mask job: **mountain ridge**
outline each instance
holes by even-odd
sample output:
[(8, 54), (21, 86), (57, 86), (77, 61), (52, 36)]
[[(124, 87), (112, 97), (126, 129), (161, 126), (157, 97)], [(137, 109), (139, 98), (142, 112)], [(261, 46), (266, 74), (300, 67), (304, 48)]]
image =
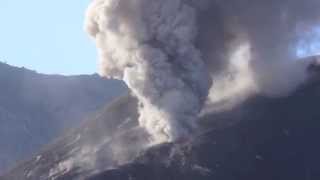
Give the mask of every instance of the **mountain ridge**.
[(318, 109), (320, 105), (320, 74), (316, 68), (312, 68), (309, 80), (288, 96), (276, 97), (269, 97), (259, 94), (255, 94), (249, 97), (243, 102), (230, 110), (205, 114), (201, 117), (199, 122), (200, 128), (199, 132), (195, 137), (177, 142), (161, 144), (156, 146), (143, 148), (147, 135), (138, 125), (137, 100), (129, 95), (120, 97), (90, 120), (74, 131), (67, 134), (54, 144), (27, 161), (12, 169), (0, 178), (2, 180), (52, 180), (137, 180), (173, 180), (177, 179), (192, 180), (210, 180), (214, 179), (227, 180), (246, 180), (250, 179), (271, 180), (281, 180), (285, 179), (296, 180), (306, 179), (311, 180), (318, 180), (320, 176), (317, 164), (320, 160), (320, 146), (316, 143), (320, 132), (320, 124), (318, 120), (320, 116)]
[[(320, 104), (318, 100), (320, 96), (319, 92), (320, 86), (320, 81), (318, 80), (303, 86), (288, 97), (274, 98), (269, 98), (258, 96), (248, 100), (243, 106), (250, 111), (243, 113), (241, 117), (235, 110), (230, 111), (229, 114), (235, 112), (235, 116), (241, 119), (234, 123), (228, 124), (222, 127), (218, 127), (214, 122), (209, 122), (211, 128), (189, 142), (163, 144), (145, 151), (141, 154), (131, 163), (98, 174), (86, 179), (89, 180), (128, 180), (132, 179), (139, 180), (172, 180), (176, 179), (193, 180), (210, 180), (214, 179), (227, 180), (240, 180), (255, 179), (266, 180), (270, 179), (277, 180), (289, 179), (294, 180), (308, 179), (313, 180), (319, 179), (320, 175), (318, 170), (317, 163), (320, 159), (319, 151), (320, 147), (316, 142), (319, 135), (320, 123), (316, 121), (320, 118), (320, 114), (317, 109)], [(209, 115), (206, 119), (211, 121), (217, 117), (224, 115), (223, 114)], [(307, 104), (309, 109), (304, 109)], [(208, 128), (208, 123), (203, 126)], [(225, 123), (226, 119), (222, 119)]]
[(0, 172), (13, 164), (17, 160), (25, 159), (26, 158), (41, 147), (71, 127), (81, 123), (83, 119), (100, 108), (107, 102), (127, 91), (121, 82), (113, 80), (105, 80), (97, 75), (79, 75), (75, 76), (49, 75), (41, 74), (25, 68), (19, 68), (0, 62), (0, 145), (2, 148), (0, 151)]

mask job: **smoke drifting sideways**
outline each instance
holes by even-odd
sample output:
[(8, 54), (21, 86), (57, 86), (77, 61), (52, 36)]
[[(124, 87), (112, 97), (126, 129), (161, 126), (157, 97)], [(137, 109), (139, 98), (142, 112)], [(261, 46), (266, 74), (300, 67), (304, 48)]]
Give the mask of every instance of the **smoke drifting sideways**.
[[(259, 0), (234, 0), (224, 1), (220, 0), (214, 1), (203, 1), (203, 11), (218, 12), (216, 16), (201, 12), (199, 13), (204, 25), (200, 28), (199, 32), (200, 36), (205, 36), (200, 40), (200, 44), (204, 42), (203, 39), (214, 43), (214, 46), (208, 46), (205, 42), (205, 48), (212, 52), (219, 51), (214, 55), (206, 59), (212, 64), (209, 68), (219, 68), (210, 70), (213, 81), (205, 111), (205, 113), (215, 110), (223, 110), (230, 108), (246, 99), (250, 95), (254, 93), (260, 93), (269, 96), (286, 96), (308, 78), (308, 74), (305, 70), (307, 65), (295, 60), (301, 58), (297, 52), (307, 48), (310, 43), (306, 39), (315, 39), (315, 36), (310, 36), (310, 32), (312, 32), (315, 27), (319, 27), (320, 13), (318, 10), (320, 6), (320, 2), (315, 0), (297, 1), (299, 0), (273, 0), (269, 1)], [(223, 27), (218, 31), (211, 31), (206, 34), (200, 29), (206, 29), (216, 27), (214, 26)], [(221, 37), (217, 42), (217, 37)], [(214, 34), (210, 32), (219, 32)], [(309, 53), (304, 55), (313, 55)], [(215, 37), (215, 41), (211, 40)], [(204, 54), (208, 54), (203, 50)]]
[(319, 23), (320, 7), (320, 1), (316, 0), (228, 0), (94, 0), (88, 8), (85, 24), (85, 29), (95, 41), (100, 55), (100, 73), (105, 77), (121, 79), (125, 82), (140, 102), (139, 113), (140, 111), (139, 124), (149, 132), (152, 144), (174, 141), (191, 135), (197, 128), (197, 119), (205, 104), (209, 106), (223, 100), (230, 100), (239, 101), (254, 92), (273, 96), (286, 95), (298, 86), (307, 77), (304, 68), (295, 60), (297, 42), (303, 38), (303, 33)]

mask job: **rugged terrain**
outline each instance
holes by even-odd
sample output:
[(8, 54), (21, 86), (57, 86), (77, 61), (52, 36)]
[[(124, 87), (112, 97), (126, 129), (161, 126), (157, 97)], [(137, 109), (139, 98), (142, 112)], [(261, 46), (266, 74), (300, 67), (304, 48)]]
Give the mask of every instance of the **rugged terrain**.
[(0, 160), (0, 172), (12, 165), (17, 161), (24, 159), (29, 159), (33, 153), (39, 151), (41, 147), (60, 135), (71, 127), (78, 126), (87, 117), (94, 112), (103, 107), (105, 103), (109, 102), (116, 97), (124, 93), (126, 89), (123, 84), (118, 81), (110, 80), (105, 80), (96, 75), (66, 76), (41, 74), (22, 68), (10, 66), (4, 63), (0, 63)]
[(257, 94), (252, 96), (236, 107), (228, 111), (205, 114), (200, 119), (201, 129), (192, 139), (188, 139), (178, 142), (158, 145), (145, 150), (141, 148), (146, 136), (142, 130), (137, 127), (137, 108), (136, 100), (129, 95), (118, 99), (80, 127), (53, 143), (30, 160), (24, 162), (4, 175), (0, 180), (69, 180), (73, 179), (106, 180), (172, 180), (180, 179), (189, 180), (246, 180), (250, 179), (271, 180), (318, 180), (320, 176), (319, 170), (320, 154), (320, 145), (318, 141), (320, 134), (320, 100), (320, 77), (315, 64), (314, 66), (310, 66), (311, 78), (294, 92), (286, 97), (271, 98)]

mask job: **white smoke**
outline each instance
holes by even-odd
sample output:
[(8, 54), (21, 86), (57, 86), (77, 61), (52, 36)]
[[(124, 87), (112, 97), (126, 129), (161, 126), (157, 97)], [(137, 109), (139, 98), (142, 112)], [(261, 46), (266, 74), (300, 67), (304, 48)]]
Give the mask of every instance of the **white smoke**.
[(210, 85), (210, 79), (200, 51), (194, 45), (197, 34), (197, 26), (196, 9), (182, 0), (133, 0), (129, 1), (125, 0), (94, 0), (87, 11), (86, 30), (95, 40), (100, 53), (101, 74), (107, 77), (123, 79), (140, 102), (140, 114), (139, 123), (143, 127), (151, 134), (153, 143), (159, 143), (167, 141), (173, 141), (190, 135), (196, 127), (195, 121), (206, 99)]
[(205, 108), (202, 113), (205, 114), (214, 112), (219, 111), (223, 111), (228, 110), (232, 108), (245, 100), (250, 95), (258, 92), (258, 88), (254, 81), (254, 75), (250, 67), (250, 63), (252, 59), (251, 54), (251, 47), (249, 43), (242, 43), (237, 46), (231, 50), (230, 57), (228, 57), (228, 66), (225, 71), (220, 74), (216, 75), (212, 77), (214, 83), (212, 85), (209, 95), (207, 104)]
[[(319, 22), (319, 14), (320, 1), (316, 0), (245, 0), (216, 1), (206, 0), (94, 0), (88, 9), (85, 26), (87, 31), (95, 40), (100, 54), (100, 71), (103, 76), (124, 80), (140, 103), (140, 125), (148, 131), (152, 138), (153, 143), (159, 143), (167, 141), (173, 141), (190, 135), (197, 126), (196, 120), (206, 101), (210, 105), (227, 102), (228, 108), (242, 101), (252, 93), (261, 93), (272, 96), (278, 96), (287, 95), (306, 79), (305, 67), (292, 60), (298, 57), (294, 48), (304, 27), (311, 27)], [(207, 100), (208, 92), (211, 86), (209, 98)]]

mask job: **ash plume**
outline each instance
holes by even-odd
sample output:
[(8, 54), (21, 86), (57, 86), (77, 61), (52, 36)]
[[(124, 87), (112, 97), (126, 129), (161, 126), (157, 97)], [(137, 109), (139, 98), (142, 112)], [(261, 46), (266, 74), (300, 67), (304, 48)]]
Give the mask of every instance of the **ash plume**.
[(286, 95), (298, 86), (307, 77), (304, 68), (296, 60), (297, 42), (303, 38), (302, 34), (319, 23), (320, 8), (320, 0), (231, 0), (227, 1), (223, 0), (93, 0), (88, 9), (85, 24), (86, 30), (96, 42), (100, 57), (100, 71), (103, 76), (124, 80), (140, 103), (140, 111), (139, 124), (149, 132), (153, 143), (172, 141), (189, 136), (193, 133), (197, 126), (196, 120), (205, 103), (210, 104), (224, 100), (240, 101), (251, 93), (261, 93), (272, 96)]
[(210, 85), (210, 79), (201, 54), (200, 50), (195, 47), (195, 40), (197, 36), (197, 24), (196, 9), (184, 1), (178, 0), (134, 0), (130, 1), (116, 0), (96, 0), (89, 6), (86, 24), (86, 28), (90, 35), (95, 38), (99, 51), (101, 62), (101, 74), (105, 76), (124, 80), (133, 93), (140, 102), (140, 113), (139, 122), (150, 134), (154, 143), (173, 141), (179, 138), (189, 136), (196, 127), (195, 121), (206, 99)]
[(298, 41), (302, 38), (304, 34), (315, 26), (319, 25), (319, 12), (320, 2), (315, 0), (308, 0), (304, 1), (294, 0), (273, 0), (269, 1), (261, 0), (246, 0), (234, 1), (232, 0), (227, 2), (223, 1), (216, 1), (222, 10), (225, 23), (229, 24), (235, 30), (233, 33), (235, 37), (241, 34), (246, 34), (246, 41), (250, 42), (251, 50), (250, 69), (252, 73), (254, 81), (259, 91), (264, 94), (273, 96), (286, 95), (296, 88), (306, 78), (305, 69), (300, 63), (294, 60), (298, 58), (296, 55)]

